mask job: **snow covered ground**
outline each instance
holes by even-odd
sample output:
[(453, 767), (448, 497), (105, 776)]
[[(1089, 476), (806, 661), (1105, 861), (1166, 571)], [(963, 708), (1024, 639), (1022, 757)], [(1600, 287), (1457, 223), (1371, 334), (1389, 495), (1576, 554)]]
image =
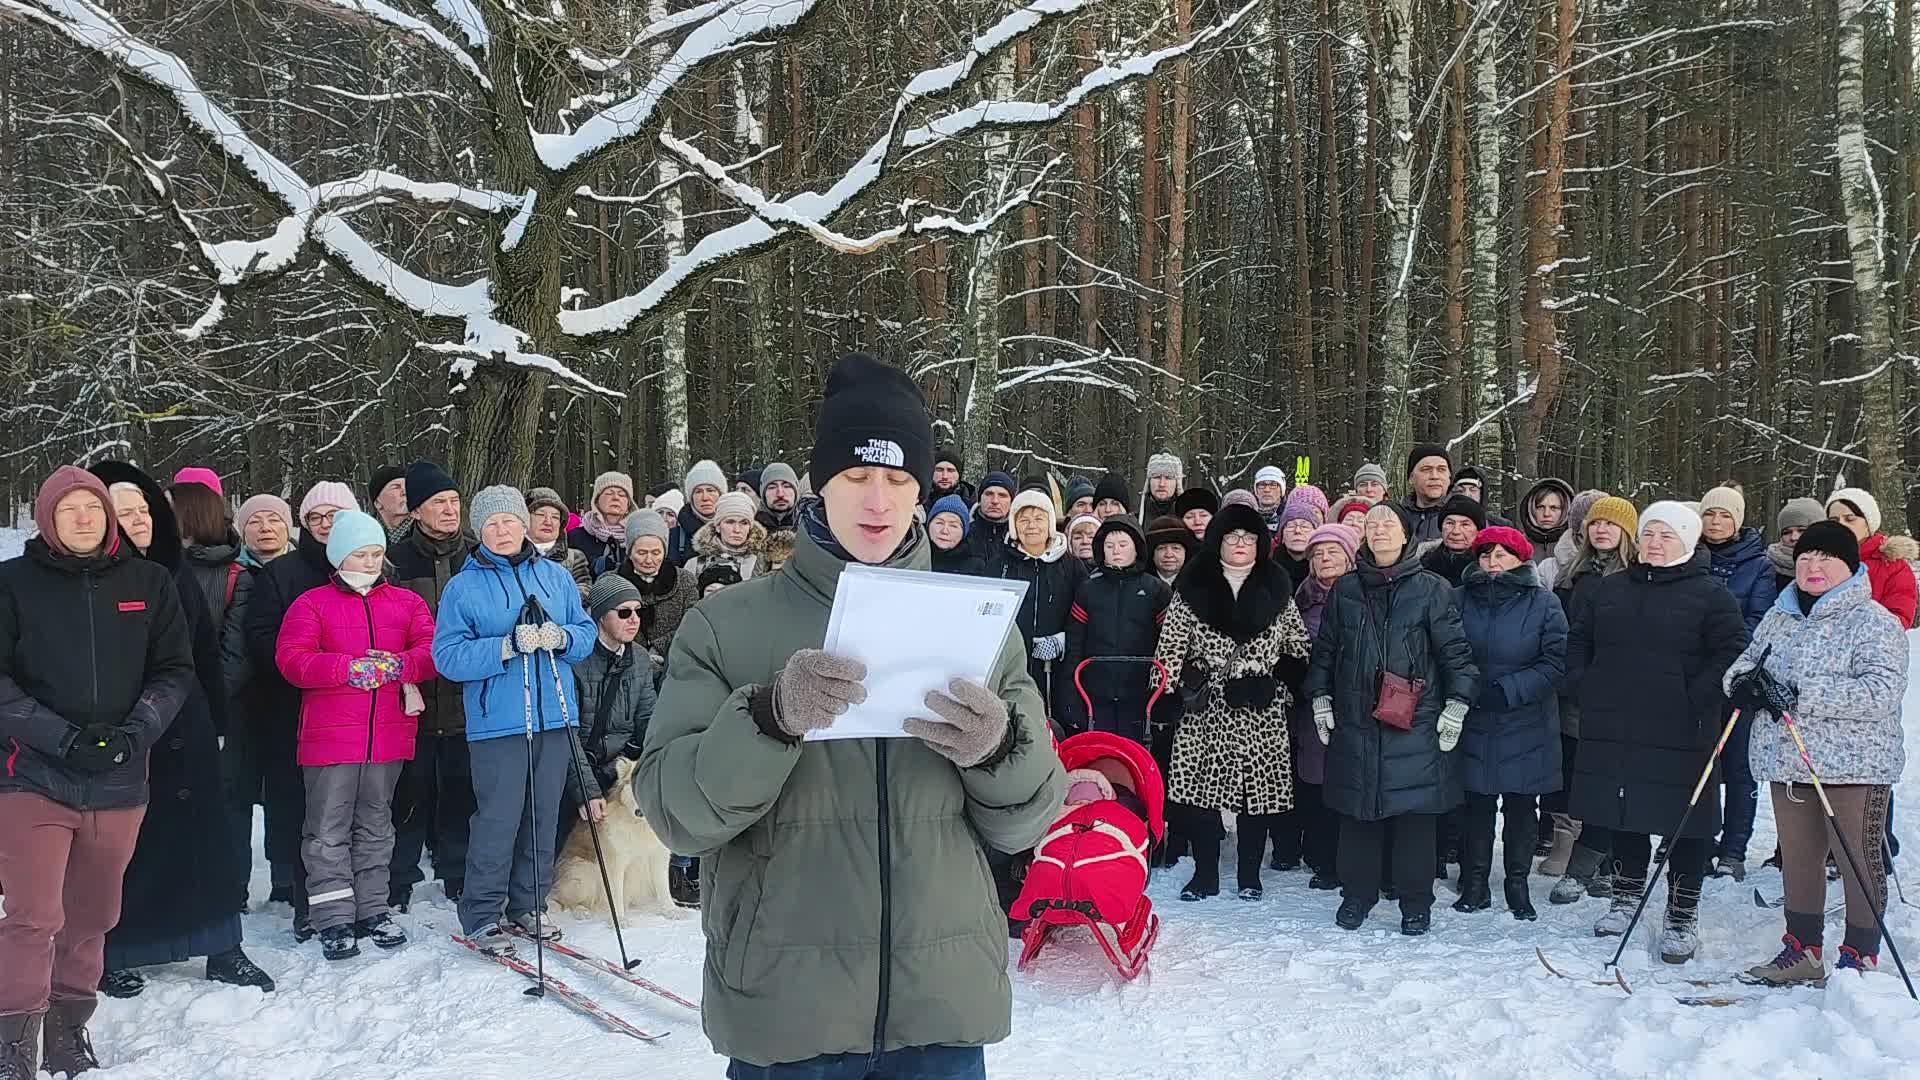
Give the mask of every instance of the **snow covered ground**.
[(24, 543), (30, 534), (27, 530), (15, 528), (0, 528), (0, 562), (14, 557), (22, 553)]
[[(1756, 869), (1745, 885), (1711, 880), (1703, 904), (1702, 955), (1682, 970), (1648, 956), (1652, 936), (1642, 927), (1623, 961), (1635, 994), (1555, 979), (1533, 957), (1538, 944), (1569, 973), (1598, 976), (1613, 946), (1589, 934), (1603, 900), (1556, 908), (1544, 902), (1545, 879), (1534, 879), (1540, 922), (1516, 923), (1499, 907), (1473, 916), (1451, 912), (1452, 889), (1441, 885), (1430, 937), (1402, 939), (1393, 905), (1383, 903), (1361, 932), (1343, 933), (1331, 922), (1337, 896), (1307, 890), (1305, 873), (1268, 873), (1266, 900), (1178, 903), (1185, 868), (1159, 874), (1150, 890), (1166, 921), (1149, 970), (1131, 985), (1116, 984), (1091, 939), (1067, 936), (1027, 973), (1015, 973), (1014, 1037), (987, 1052), (996, 1079), (1382, 1076), (1397, 1078), (1730, 1076), (1760, 1074), (1912, 1078), (1920, 1061), (1920, 1006), (1908, 1000), (1887, 956), (1883, 974), (1834, 980), (1829, 989), (1764, 992), (1737, 986), (1726, 992), (1759, 999), (1724, 1008), (1683, 1008), (1673, 994), (1713, 994), (1681, 980), (1724, 976), (1772, 956), (1781, 931), (1780, 914), (1754, 908), (1751, 891), (1780, 895), (1779, 872)], [(247, 918), (248, 949), (279, 982), (278, 993), (213, 987), (190, 964), (155, 970), (142, 998), (104, 1003), (95, 1035), (113, 1080), (260, 1080), (500, 1080), (533, 1076), (718, 1078), (725, 1063), (712, 1055), (695, 1018), (614, 981), (560, 965), (553, 969), (645, 1029), (674, 1032), (657, 1046), (609, 1034), (557, 1002), (526, 999), (520, 977), (481, 962), (447, 940), (455, 914), (436, 894), (401, 919), (414, 938), (403, 950), (329, 966), (315, 944), (294, 945), (285, 906), (257, 907)], [(635, 917), (625, 936), (645, 975), (696, 997), (703, 948), (696, 918)], [(1911, 845), (1903, 863), (1920, 904), (1920, 831), (1911, 826), (1920, 806), (1920, 686), (1907, 699), (1909, 763), (1899, 816)], [(1920, 917), (1896, 898), (1888, 918), (1911, 963), (1920, 961)], [(562, 916), (569, 941), (612, 954), (613, 934), (604, 926)], [(1755, 867), (1774, 846), (1765, 798), (1751, 853)], [(263, 867), (255, 872), (254, 896), (267, 892)]]

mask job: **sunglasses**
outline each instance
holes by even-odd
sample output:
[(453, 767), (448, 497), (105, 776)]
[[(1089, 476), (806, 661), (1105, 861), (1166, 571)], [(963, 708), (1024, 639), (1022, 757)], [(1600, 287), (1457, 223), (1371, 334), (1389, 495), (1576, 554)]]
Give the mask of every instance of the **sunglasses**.
[(638, 607), (621, 607), (610, 612), (620, 619), (637, 619), (641, 613), (642, 608)]

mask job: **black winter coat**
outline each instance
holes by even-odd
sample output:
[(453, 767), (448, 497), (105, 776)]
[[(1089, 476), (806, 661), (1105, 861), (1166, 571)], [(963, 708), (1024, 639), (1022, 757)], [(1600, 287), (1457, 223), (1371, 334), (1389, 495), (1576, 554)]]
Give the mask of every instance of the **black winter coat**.
[(973, 550), (964, 538), (952, 550), (943, 550), (930, 543), (931, 566), (932, 572), (976, 576), (992, 576), (985, 561)]
[(994, 521), (981, 516), (976, 512), (973, 516), (963, 542), (981, 561), (986, 568), (988, 576), (1000, 576), (999, 567), (1009, 554), (1010, 546), (1008, 540), (1010, 524), (1007, 520)]
[[(229, 703), (237, 700), (250, 679), (251, 665), (246, 645), (247, 620), (254, 575), (252, 570), (239, 563), (240, 540), (230, 532), (225, 543), (214, 545), (188, 544), (184, 551), (184, 570), (200, 590), (206, 607), (218, 626), (222, 679)], [(238, 722), (238, 714), (234, 712), (231, 718)]]
[(1463, 583), (1463, 575), (1469, 567), (1477, 565), (1477, 557), (1471, 548), (1464, 551), (1453, 551), (1440, 542), (1433, 542), (1420, 546), (1422, 567), (1446, 580), (1449, 584), (1457, 588)]
[[(0, 791), (29, 791), (80, 811), (141, 806), (149, 799), (147, 753), (173, 723), (194, 684), (194, 661), (188, 626), (175, 583), (164, 569), (140, 559), (123, 536), (114, 552), (83, 559), (56, 553), (41, 537), (29, 539), (23, 555), (0, 564)], [(95, 723), (124, 725), (136, 750), (129, 763), (106, 773), (82, 773), (69, 767), (63, 758), (81, 727)]]
[[(417, 527), (400, 540), (390, 545), (386, 554), (392, 583), (414, 592), (426, 602), (429, 612), (437, 618), (441, 598), (453, 576), (461, 570), (479, 545), (471, 535), (461, 533), (439, 540)], [(464, 737), (466, 733), (463, 691), (460, 683), (437, 677), (419, 688), (427, 706), (418, 718), (420, 734), (447, 737)]]
[(1030, 556), (1015, 545), (1007, 544), (997, 564), (989, 563), (990, 576), (1029, 583), (1016, 621), (1029, 654), (1028, 670), (1046, 698), (1049, 716), (1056, 719), (1066, 714), (1065, 705), (1071, 698), (1071, 674), (1062, 661), (1056, 660), (1049, 674), (1047, 662), (1032, 658), (1033, 644), (1039, 638), (1066, 632), (1074, 593), (1086, 576), (1085, 566), (1069, 555), (1065, 537), (1057, 533), (1047, 552), (1039, 557)]
[[(1450, 588), (1443, 579), (1421, 568), (1415, 548), (1409, 546), (1396, 564), (1384, 569), (1374, 563), (1370, 549), (1362, 551), (1356, 571), (1336, 581), (1316, 636), (1305, 693), (1308, 699), (1332, 697), (1336, 719), (1328, 750), (1324, 794), (1327, 808), (1365, 822), (1414, 813), (1447, 813), (1463, 800), (1458, 756), (1438, 749), (1437, 720), (1445, 701), (1475, 702), (1479, 677)], [(1409, 731), (1390, 728), (1373, 717), (1383, 662), (1386, 669), (1407, 678), (1426, 681)]]
[[(1723, 704), (1722, 678), (1749, 639), (1737, 601), (1709, 575), (1709, 555), (1703, 545), (1689, 563), (1657, 568), (1641, 563), (1601, 580), (1590, 603), (1577, 609), (1569, 638), (1568, 683), (1581, 708), (1580, 752), (1576, 759), (1568, 813), (1583, 821), (1626, 832), (1664, 835), (1675, 828), (1719, 735)], [(1689, 821), (1686, 837), (1714, 837), (1721, 823), (1717, 798), (1703, 796)], [(1712, 782), (1719, 783), (1717, 761)]]
[(254, 697), (262, 707), (250, 718), (263, 760), (292, 759), (296, 750), (301, 694), (278, 671), (275, 656), (278, 635), (287, 610), (299, 596), (330, 581), (333, 570), (326, 557), (325, 544), (315, 539), (311, 532), (302, 532), (293, 549), (262, 568), (256, 575), (249, 603), (246, 640), (253, 677)]
[[(1066, 655), (1063, 664), (1070, 680), (1078, 670), (1078, 687), (1067, 701), (1069, 725), (1078, 730), (1096, 729), (1116, 732), (1143, 743), (1147, 740), (1146, 702), (1150, 694), (1152, 665), (1101, 658), (1153, 658), (1172, 591), (1138, 561), (1122, 570), (1099, 568), (1077, 586), (1067, 625)], [(1080, 664), (1092, 659), (1082, 671)], [(1093, 702), (1090, 716), (1087, 701)]]
[[(609, 798), (615, 776), (614, 762), (628, 742), (643, 743), (657, 701), (650, 660), (643, 643), (635, 641), (616, 656), (600, 641), (585, 660), (571, 667), (577, 690), (579, 730), (574, 748), (580, 754), (578, 770), (570, 769), (565, 781), (566, 797), (577, 805), (591, 798)], [(584, 798), (578, 786), (582, 774), (598, 789)]]
[(1475, 565), (1466, 569), (1455, 599), (1480, 677), (1478, 698), (1468, 716), (1456, 751), (1464, 763), (1464, 790), (1479, 794), (1541, 794), (1558, 791), (1563, 786), (1558, 689), (1565, 672), (1568, 626), (1560, 604), (1551, 592), (1539, 587), (1533, 564), (1525, 563), (1496, 577)]

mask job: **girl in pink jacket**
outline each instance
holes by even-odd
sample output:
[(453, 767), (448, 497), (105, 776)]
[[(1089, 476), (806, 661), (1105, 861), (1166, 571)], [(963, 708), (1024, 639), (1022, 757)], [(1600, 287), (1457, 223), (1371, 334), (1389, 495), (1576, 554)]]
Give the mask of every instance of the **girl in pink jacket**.
[(337, 515), (327, 542), (327, 558), (337, 571), (327, 583), (304, 593), (289, 606), (276, 643), (275, 663), (285, 678), (302, 692), (297, 757), (305, 780), (306, 808), (302, 849), (313, 923), (329, 961), (358, 955), (357, 938), (366, 937), (382, 948), (398, 947), (406, 938), (388, 911), (389, 865), (395, 838), (390, 805), (403, 763), (414, 755), (418, 707), (409, 707), (406, 690), (437, 675), (430, 653), (435, 624), (425, 601), (414, 592), (381, 580), (386, 534), (374, 517), (352, 510)]

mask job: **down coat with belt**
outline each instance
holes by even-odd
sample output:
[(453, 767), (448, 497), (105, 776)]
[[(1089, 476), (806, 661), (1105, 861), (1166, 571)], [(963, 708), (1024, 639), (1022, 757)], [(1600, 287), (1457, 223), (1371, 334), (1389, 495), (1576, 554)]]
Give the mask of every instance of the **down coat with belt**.
[[(1406, 815), (1449, 812), (1463, 800), (1459, 755), (1439, 750), (1437, 720), (1446, 700), (1476, 701), (1479, 677), (1449, 584), (1421, 566), (1416, 548), (1409, 543), (1397, 562), (1385, 568), (1376, 564), (1370, 547), (1361, 550), (1355, 571), (1336, 581), (1315, 640), (1306, 690), (1309, 699), (1331, 697), (1336, 721), (1328, 747), (1324, 795), (1327, 808), (1364, 822)], [(1374, 718), (1382, 669), (1424, 684), (1409, 731), (1389, 727)]]
[[(1703, 545), (1689, 562), (1659, 568), (1640, 563), (1601, 580), (1590, 602), (1577, 610), (1569, 635), (1568, 687), (1579, 699), (1581, 714), (1580, 750), (1575, 763), (1568, 814), (1589, 823), (1630, 833), (1663, 835), (1675, 827), (1718, 739), (1725, 701), (1721, 679), (1749, 642), (1737, 601), (1709, 575), (1709, 555)], [(1689, 820), (1686, 837), (1713, 837), (1720, 829), (1719, 799), (1703, 797)], [(1711, 783), (1719, 782), (1717, 761)]]
[[(1803, 613), (1795, 585), (1781, 592), (1742, 656), (1727, 670), (1723, 687), (1762, 663), (1776, 681), (1797, 690), (1798, 706), (1792, 716), (1823, 783), (1891, 785), (1901, 780), (1906, 761), (1901, 708), (1908, 681), (1910, 649), (1898, 619), (1872, 599), (1868, 570), (1863, 564), (1852, 577), (1821, 596)], [(1790, 734), (1776, 716), (1754, 717), (1749, 740), (1749, 760), (1755, 781), (1810, 784), (1811, 777)]]
[[(821, 648), (845, 556), (824, 548), (804, 510), (794, 555), (779, 573), (747, 580), (703, 600), (680, 626), (633, 784), (644, 815), (672, 851), (701, 855), (701, 914), (706, 943), (703, 1026), (715, 1052), (758, 1065), (930, 1045), (981, 1045), (1005, 1039), (1012, 1027), (1006, 919), (984, 850), (1014, 853), (1033, 845), (1060, 811), (1066, 786), (1018, 635), (1009, 632), (985, 683), (1007, 707), (1013, 739), (1003, 758), (963, 770), (916, 738), (792, 742), (765, 734), (753, 714), (795, 651)], [(912, 539), (884, 565), (925, 571), (929, 541), (916, 526)]]
[(1462, 622), (1480, 677), (1478, 698), (1468, 715), (1456, 753), (1462, 758), (1464, 790), (1479, 794), (1541, 794), (1559, 791), (1562, 785), (1561, 730), (1557, 692), (1565, 672), (1568, 626), (1558, 598), (1539, 587), (1534, 564), (1525, 563), (1495, 576), (1476, 565), (1466, 568), (1457, 597)]
[(1222, 536), (1239, 529), (1265, 537), (1264, 523), (1255, 510), (1237, 504), (1226, 508), (1209, 523), (1207, 541), (1181, 574), (1163, 625), (1157, 654), (1183, 704), (1174, 737), (1167, 797), (1182, 805), (1260, 815), (1284, 812), (1294, 807), (1292, 753), (1288, 714), (1293, 692), (1304, 676), (1311, 643), (1292, 594), (1291, 582), (1261, 542), (1254, 563), (1236, 595), (1218, 560)]
[[(363, 596), (335, 579), (296, 598), (283, 622), (276, 649), (276, 666), (289, 683), (302, 690), (297, 764), (307, 766), (406, 761), (414, 756), (418, 722), (404, 711), (402, 683), (423, 683), (436, 677), (431, 655), (434, 621), (424, 601), (412, 591), (381, 581)], [(398, 655), (402, 666), (399, 678), (371, 691), (348, 686), (349, 666), (375, 648)]]

